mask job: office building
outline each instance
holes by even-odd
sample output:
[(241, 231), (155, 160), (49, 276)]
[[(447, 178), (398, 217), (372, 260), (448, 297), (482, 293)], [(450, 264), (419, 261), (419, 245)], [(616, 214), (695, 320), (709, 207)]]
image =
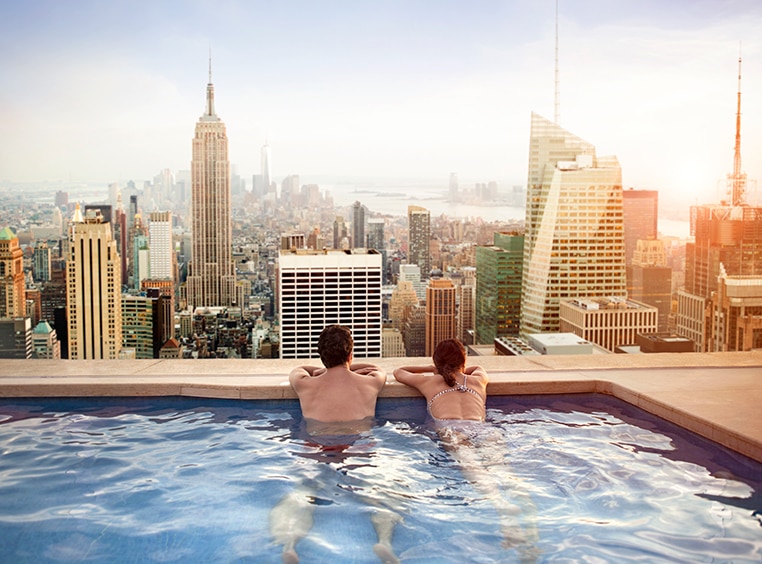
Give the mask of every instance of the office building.
[(462, 267), (460, 271), (462, 277), (456, 285), (457, 314), (456, 323), (456, 337), (467, 345), (473, 344), (473, 337), (475, 328), (476, 308), (476, 289), (477, 279), (476, 275), (477, 269), (474, 267)]
[(475, 340), (477, 344), (492, 344), (494, 339), (519, 334), (521, 303), (521, 293), (523, 262), (524, 236), (512, 231), (512, 233), (493, 233), (493, 246), (476, 246), (476, 267)]
[(650, 240), (658, 238), (658, 190), (635, 190), (631, 188), (623, 191), (623, 216), (625, 251), (625, 260), (628, 267), (631, 263), (639, 240)]
[(600, 346), (614, 353), (619, 345), (634, 344), (638, 333), (656, 333), (658, 312), (657, 308), (625, 298), (597, 298), (565, 299), (560, 301), (560, 331), (574, 334), (584, 339)]
[(712, 328), (708, 350), (713, 352), (762, 350), (762, 275), (752, 276), (729, 276), (722, 267), (718, 279), (718, 288), (712, 300)]
[(23, 251), (20, 246), (18, 238), (8, 226), (0, 230), (0, 317), (11, 318), (22, 317), (26, 316), (26, 305), (25, 282), (23, 266)]
[(367, 243), (365, 234), (366, 216), (366, 208), (359, 201), (355, 201), (352, 207), (352, 248), (365, 248)]
[(430, 211), (420, 206), (409, 205), (408, 208), (408, 263), (417, 265), (420, 269), (421, 277), (426, 280), (429, 277), (431, 269), (430, 240), (431, 240), (430, 217)]
[(154, 310), (155, 300), (143, 296), (123, 295), (121, 304), (122, 312), (122, 331), (123, 339), (122, 348), (134, 350), (136, 359), (148, 359), (155, 358), (154, 353)]
[(35, 327), (32, 332), (32, 357), (40, 359), (50, 359), (57, 360), (61, 359), (61, 344), (57, 337), (56, 331), (46, 321), (42, 320)]
[(154, 280), (168, 279), (173, 280), (175, 275), (176, 263), (174, 248), (172, 238), (172, 215), (170, 211), (154, 211), (149, 213), (149, 226), (150, 272), (150, 278)]
[(594, 146), (570, 133), (551, 121), (532, 113), (526, 216), (526, 227), (522, 279), (521, 334), (559, 331), (559, 301), (580, 296), (591, 297), (626, 297), (622, 203), (621, 170), (616, 157), (596, 157)]
[(191, 176), (192, 192), (192, 258), (189, 264), (186, 291), (187, 303), (195, 307), (232, 306), (236, 299), (236, 284), (235, 267), (232, 257), (231, 180), (230, 164), (228, 160), (228, 142), (225, 125), (215, 112), (214, 103), (214, 91), (210, 70), (205, 112), (196, 124), (193, 151)]
[(0, 358), (7, 359), (29, 359), (33, 356), (32, 333), (31, 320), (27, 317), (2, 317), (0, 320)]
[(691, 231), (694, 241), (686, 244), (685, 271), (685, 287), (678, 292), (677, 333), (695, 341), (697, 353), (713, 349), (712, 320), (713, 310), (721, 306), (712, 304), (713, 294), (719, 290), (718, 283), (721, 273), (728, 277), (745, 276), (762, 277), (762, 208), (747, 205), (745, 198), (748, 179), (741, 166), (741, 58), (738, 63), (738, 84), (736, 126), (733, 172), (728, 174), (726, 185), (727, 199), (719, 204), (709, 204), (691, 207)]
[(383, 328), (382, 333), (382, 357), (388, 358), (405, 357), (405, 349), (401, 331), (395, 328)]
[(340, 216), (336, 216), (333, 225), (333, 248), (339, 250), (345, 250), (350, 248), (348, 238), (348, 230), (344, 221), (344, 218)]
[(51, 250), (46, 241), (37, 241), (35, 245), (33, 257), (33, 276), (35, 281), (44, 283), (50, 281), (51, 273)]
[(280, 358), (318, 358), (317, 343), (319, 335), (327, 325), (338, 324), (348, 327), (352, 333), (355, 345), (354, 354), (356, 358), (380, 358), (382, 352), (381, 255), (375, 250), (322, 251), (294, 249), (280, 252), (278, 270), (278, 309), (280, 317)]
[(427, 284), (422, 279), (420, 267), (416, 264), (401, 264), (399, 267), (398, 282), (406, 281), (410, 282), (420, 302), (426, 299), (426, 290)]
[(426, 289), (425, 320), (425, 347), (424, 356), (431, 357), (437, 345), (443, 340), (456, 338), (456, 290), (451, 280), (439, 278), (431, 278)]
[(68, 323), (68, 356), (72, 359), (118, 359), (122, 341), (121, 302), (121, 261), (116, 249), (110, 226), (102, 221), (102, 216), (96, 212), (84, 217), (77, 206), (70, 228), (70, 241), (66, 281), (67, 294), (66, 315)]
[(662, 333), (667, 332), (672, 301), (672, 270), (667, 264), (666, 254), (662, 240), (656, 239), (638, 241), (630, 264), (627, 268), (627, 286), (628, 298), (656, 307), (658, 311), (658, 331)]
[(402, 332), (403, 340), (405, 348), (405, 356), (410, 357), (424, 357), (426, 354), (426, 320), (427, 318), (425, 306), (421, 305), (412, 308), (406, 317)]
[(401, 280), (395, 287), (390, 298), (389, 309), (389, 318), (392, 324), (392, 327), (401, 330), (404, 326), (411, 311), (419, 305), (419, 300), (411, 282), (407, 280)]

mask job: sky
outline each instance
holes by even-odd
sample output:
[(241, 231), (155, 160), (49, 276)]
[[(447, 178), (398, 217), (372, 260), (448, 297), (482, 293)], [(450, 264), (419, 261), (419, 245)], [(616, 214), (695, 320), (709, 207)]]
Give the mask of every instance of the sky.
[[(0, 184), (53, 181), (102, 183), (150, 180), (163, 169), (189, 170), (194, 126), (203, 112), (211, 52), (216, 111), (228, 128), (230, 162), (247, 181), (260, 170), (260, 147), (270, 144), (272, 176), (318, 176), (440, 179), (444, 188), (451, 172), (457, 172), (462, 185), (478, 181), (526, 184), (530, 112), (554, 118), (555, 0), (398, 0), (376, 1), (134, 0), (0, 1)], [(663, 202), (704, 203), (718, 201), (720, 181), (733, 170), (738, 56), (743, 55), (742, 148), (743, 168), (750, 178), (762, 180), (762, 2), (756, 0), (558, 0), (560, 125), (596, 146), (599, 155), (616, 155), (622, 167), (624, 188), (658, 189)]]

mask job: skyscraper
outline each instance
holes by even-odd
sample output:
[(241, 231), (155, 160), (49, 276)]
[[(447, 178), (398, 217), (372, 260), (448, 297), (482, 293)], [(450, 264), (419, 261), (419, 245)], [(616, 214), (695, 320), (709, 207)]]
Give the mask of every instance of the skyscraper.
[(26, 307), (25, 284), (23, 265), (23, 251), (20, 246), (18, 238), (8, 226), (0, 230), (0, 317), (14, 318), (26, 316)]
[(408, 263), (418, 265), (420, 269), (422, 278), (429, 278), (431, 267), (430, 244), (431, 235), (430, 226), (430, 210), (419, 206), (411, 205), (408, 208)]
[(37, 241), (34, 248), (33, 265), (33, 272), (34, 280), (40, 282), (48, 282), (51, 278), (51, 251), (46, 241)]
[(476, 266), (477, 272), (475, 318), (476, 344), (492, 344), (495, 338), (519, 334), (524, 240), (524, 236), (517, 233), (493, 233), (494, 244), (490, 246), (477, 246), (476, 251)]
[(365, 224), (366, 220), (365, 207), (359, 201), (355, 201), (353, 205), (352, 234), (353, 232), (352, 241), (352, 248), (366, 248), (365, 229)]
[(522, 288), (521, 333), (556, 332), (559, 327), (559, 300), (577, 297), (626, 297), (626, 280), (623, 231), (621, 169), (616, 157), (596, 157), (594, 146), (570, 133), (551, 121), (532, 113)]
[(150, 275), (152, 279), (173, 279), (175, 268), (175, 257), (172, 240), (172, 215), (170, 211), (152, 211), (149, 216)]
[(451, 280), (445, 279), (431, 278), (426, 290), (425, 319), (425, 356), (430, 357), (439, 343), (444, 340), (456, 338), (456, 290)]
[(645, 240), (656, 239), (658, 235), (658, 190), (635, 190), (631, 188), (623, 191), (623, 215), (625, 250), (625, 258), (627, 266), (631, 264), (639, 240)]
[(667, 264), (663, 241), (656, 239), (638, 241), (630, 266), (627, 266), (627, 278), (628, 296), (633, 300), (656, 307), (658, 311), (658, 332), (668, 332), (672, 298), (672, 270)]
[(319, 335), (326, 325), (341, 324), (352, 330), (355, 357), (381, 358), (382, 311), (381, 284), (381, 255), (375, 250), (322, 251), (295, 249), (289, 251), (281, 251), (278, 266), (279, 309), (281, 329), (280, 348), (281, 358), (318, 358), (317, 345)]
[(733, 172), (727, 176), (727, 201), (691, 207), (691, 233), (695, 240), (686, 244), (685, 287), (678, 292), (677, 333), (690, 338), (695, 342), (697, 352), (708, 351), (711, 327), (712, 294), (718, 290), (718, 281), (721, 271), (730, 276), (762, 276), (762, 207), (754, 207), (745, 203), (747, 177), (741, 167), (741, 60), (739, 59), (736, 129)]
[(121, 263), (109, 224), (103, 223), (100, 214), (94, 211), (84, 218), (77, 206), (70, 229), (70, 245), (67, 260), (67, 298), (66, 305), (68, 324), (68, 354), (70, 359), (117, 359), (122, 343), (121, 304)]
[(192, 254), (187, 281), (187, 303), (195, 307), (233, 305), (236, 298), (236, 287), (235, 267), (232, 257), (232, 234), (230, 168), (228, 157), (228, 142), (225, 125), (215, 113), (214, 102), (214, 89), (211, 79), (211, 65), (207, 89), (206, 108), (196, 125), (193, 143), (192, 176)]

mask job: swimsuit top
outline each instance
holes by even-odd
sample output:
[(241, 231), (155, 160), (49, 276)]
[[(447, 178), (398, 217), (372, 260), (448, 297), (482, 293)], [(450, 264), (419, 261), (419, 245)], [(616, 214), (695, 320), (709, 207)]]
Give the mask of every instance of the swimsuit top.
[(463, 393), (470, 393), (483, 401), (483, 399), (477, 391), (467, 386), (467, 375), (464, 374), (464, 383), (440, 391), (433, 396), (432, 396), (427, 405), (427, 410), (429, 414), (434, 420), (440, 421), (444, 421), (447, 419), (441, 419), (434, 416), (431, 412), (431, 408), (435, 400), (444, 394), (456, 391)]

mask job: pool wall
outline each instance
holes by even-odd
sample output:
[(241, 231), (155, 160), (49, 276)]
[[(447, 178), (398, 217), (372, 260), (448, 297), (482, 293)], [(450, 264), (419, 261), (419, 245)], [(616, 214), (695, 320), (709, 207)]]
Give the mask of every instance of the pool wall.
[[(756, 460), (762, 463), (762, 350), (743, 353), (706, 353), (514, 357), (498, 356), (471, 357), (468, 362), (482, 365), (490, 375), (489, 395), (601, 393), (614, 396)], [(296, 397), (287, 380), (288, 372), (298, 364), (320, 364), (318, 360), (232, 360), (141, 360), (93, 361), (0, 360), (0, 397), (182, 396), (239, 399), (292, 399)], [(415, 397), (416, 391), (395, 381), (391, 375), (395, 367), (405, 364), (430, 364), (430, 359), (418, 358), (368, 359), (387, 370), (388, 380), (380, 397)]]

